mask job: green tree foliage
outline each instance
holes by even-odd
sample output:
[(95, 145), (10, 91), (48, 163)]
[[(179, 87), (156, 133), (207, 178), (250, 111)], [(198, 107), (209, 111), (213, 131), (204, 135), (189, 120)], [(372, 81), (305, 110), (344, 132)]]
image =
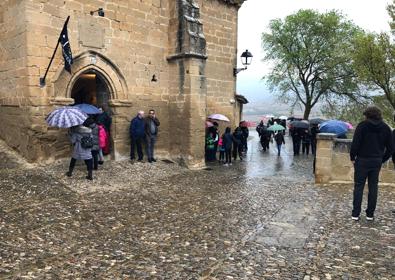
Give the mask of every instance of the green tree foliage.
[(367, 107), (371, 105), (375, 105), (379, 107), (382, 111), (384, 120), (393, 127), (395, 127), (395, 123), (393, 119), (393, 110), (387, 101), (384, 96), (373, 96), (370, 98), (363, 98), (356, 100), (351, 100), (347, 98), (337, 98), (329, 103), (325, 103), (321, 108), (321, 111), (324, 116), (330, 119), (338, 119), (342, 120), (347, 121), (355, 125), (366, 118), (362, 114)]
[(359, 35), (355, 41), (354, 64), (357, 73), (361, 81), (372, 87), (374, 89), (382, 91), (389, 104), (395, 110), (395, 51), (395, 47), (388, 34), (382, 33), (380, 34), (368, 33)]
[(281, 99), (295, 106), (300, 104), (304, 109), (304, 119), (308, 118), (313, 107), (318, 103), (331, 96), (338, 95), (344, 95), (354, 99), (358, 88), (355, 72), (350, 59), (353, 45), (351, 40), (361, 31), (352, 22), (345, 19), (343, 15), (335, 11), (322, 14), (312, 10), (301, 10), (295, 14), (288, 16), (284, 19), (275, 19), (270, 22), (270, 32), (262, 34), (262, 46), (266, 53), (265, 60), (273, 63), (273, 69), (266, 79), (271, 88), (279, 93)]
[(392, 20), (389, 24), (390, 24), (390, 29), (391, 27), (392, 34), (395, 34), (395, 1), (393, 0), (392, 3), (387, 6), (387, 10)]

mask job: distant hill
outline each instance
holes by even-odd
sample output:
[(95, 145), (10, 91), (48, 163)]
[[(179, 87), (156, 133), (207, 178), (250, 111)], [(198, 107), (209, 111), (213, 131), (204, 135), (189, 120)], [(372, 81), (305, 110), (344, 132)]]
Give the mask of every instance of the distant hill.
[[(266, 101), (252, 101), (244, 106), (243, 113), (243, 119), (254, 121), (259, 121), (263, 116), (268, 114), (272, 114), (276, 116), (280, 116), (284, 115), (287, 116), (291, 116), (291, 108), (289, 105), (281, 103), (275, 100)], [(314, 108), (312, 114), (311, 112), (311, 117), (321, 117), (321, 112), (318, 106)], [(303, 110), (296, 108), (295, 107), (293, 116), (302, 117), (303, 115)]]

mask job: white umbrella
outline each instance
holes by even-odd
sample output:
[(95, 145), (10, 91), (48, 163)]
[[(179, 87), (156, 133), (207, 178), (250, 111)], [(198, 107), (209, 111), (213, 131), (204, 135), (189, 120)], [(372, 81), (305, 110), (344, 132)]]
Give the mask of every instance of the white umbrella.
[(231, 121), (225, 116), (221, 114), (213, 114), (207, 117), (209, 118), (207, 119), (216, 120), (222, 121), (229, 122)]

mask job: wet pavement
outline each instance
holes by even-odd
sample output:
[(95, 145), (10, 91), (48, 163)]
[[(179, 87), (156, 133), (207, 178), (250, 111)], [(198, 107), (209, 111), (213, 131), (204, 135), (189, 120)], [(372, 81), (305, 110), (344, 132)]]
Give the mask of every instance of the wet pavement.
[(228, 167), (212, 164), (208, 170), (189, 171), (174, 164), (160, 162), (151, 165), (147, 163), (107, 162), (95, 173), (93, 183), (85, 180), (85, 167), (80, 164), (72, 178), (65, 177), (66, 160), (50, 166), (36, 167), (25, 164), (4, 148), (0, 149), (1, 163), (0, 180), (0, 279), (386, 279), (395, 279), (394, 259), (395, 255), (395, 217), (389, 209), (395, 209), (395, 191), (389, 187), (381, 187), (375, 222), (367, 222), (364, 218), (359, 222), (350, 221), (352, 186), (313, 186), (312, 157), (302, 156), (295, 158), (289, 150), (290, 144), (288, 138), (280, 159), (273, 148), (267, 153), (261, 152), (256, 134), (252, 133), (247, 156), (243, 162), (238, 161)]

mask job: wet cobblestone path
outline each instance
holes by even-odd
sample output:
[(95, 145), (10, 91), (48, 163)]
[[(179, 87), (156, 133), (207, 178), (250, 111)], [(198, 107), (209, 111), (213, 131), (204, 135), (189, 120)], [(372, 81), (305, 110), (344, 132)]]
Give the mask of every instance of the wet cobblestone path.
[(95, 173), (93, 182), (85, 181), (85, 166), (79, 165), (72, 178), (65, 177), (67, 162), (45, 167), (34, 167), (24, 164), (3, 148), (0, 148), (0, 279), (306, 279), (395, 279), (395, 217), (390, 210), (395, 208), (395, 190), (384, 186), (380, 190), (376, 222), (366, 222), (364, 216), (360, 222), (352, 222), (350, 218), (352, 186), (313, 186), (312, 157), (301, 156), (294, 158), (287, 143), (280, 159), (273, 148), (265, 154), (260, 150), (256, 135), (252, 133), (247, 158), (228, 167), (212, 164), (209, 169), (195, 172), (162, 162), (151, 165), (145, 163), (132, 165), (128, 161), (107, 162)]

